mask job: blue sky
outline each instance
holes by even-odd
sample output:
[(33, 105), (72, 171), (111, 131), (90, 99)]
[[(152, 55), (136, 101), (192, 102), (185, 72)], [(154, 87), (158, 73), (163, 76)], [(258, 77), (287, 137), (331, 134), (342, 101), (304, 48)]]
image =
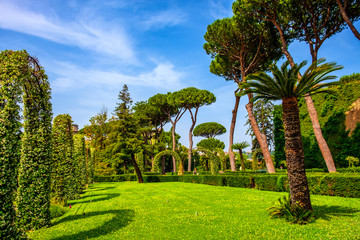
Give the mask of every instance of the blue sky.
[[(104, 1), (66, 0), (31, 0), (0, 0), (0, 50), (10, 49), (15, 50), (25, 49), (32, 55), (38, 57), (48, 76), (52, 87), (52, 99), (54, 115), (68, 113), (80, 127), (89, 124), (88, 119), (98, 113), (104, 105), (110, 113), (114, 110), (118, 93), (122, 88), (123, 84), (127, 84), (134, 102), (145, 100), (157, 93), (164, 93), (191, 86), (211, 91), (217, 96), (217, 102), (199, 110), (198, 123), (213, 121), (219, 122), (229, 129), (234, 101), (233, 91), (237, 89), (235, 85), (209, 73), (210, 58), (202, 48), (207, 25), (211, 24), (215, 19), (231, 16), (231, 8), (232, 0), (151, 0), (108, 0)], [(360, 42), (346, 29), (325, 42), (319, 51), (319, 55), (344, 66), (344, 69), (338, 72), (339, 76), (360, 72)], [(235, 142), (250, 141), (249, 136), (245, 136), (246, 128), (244, 124), (246, 115), (245, 106), (247, 99), (243, 98), (239, 110), (235, 136)], [(309, 49), (306, 44), (295, 42), (289, 48), (296, 62), (310, 60)], [(189, 114), (185, 114), (177, 126), (177, 131), (181, 136), (181, 143), (188, 146), (188, 131), (191, 123)], [(228, 133), (218, 137), (227, 144)], [(202, 138), (194, 138), (195, 145)], [(360, 27), (359, 21), (355, 26)]]

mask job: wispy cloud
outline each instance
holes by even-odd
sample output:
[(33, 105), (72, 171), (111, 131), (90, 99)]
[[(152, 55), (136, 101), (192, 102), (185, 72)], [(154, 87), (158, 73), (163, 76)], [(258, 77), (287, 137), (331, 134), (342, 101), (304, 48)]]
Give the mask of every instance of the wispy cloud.
[(157, 13), (153, 13), (144, 20), (142, 22), (143, 27), (147, 30), (151, 29), (159, 29), (170, 26), (174, 26), (182, 23), (186, 21), (187, 16), (184, 12), (178, 9), (171, 9), (169, 10), (164, 11)]
[(95, 21), (87, 21), (67, 22), (63, 18), (61, 21), (55, 17), (49, 17), (44, 14), (35, 12), (29, 9), (24, 8), (7, 1), (0, 1), (0, 9), (2, 9), (0, 16), (0, 28), (11, 30), (43, 38), (57, 43), (79, 47), (83, 49), (95, 51), (102, 54), (112, 56), (120, 59), (128, 63), (135, 63), (136, 60), (131, 41), (124, 30), (118, 26), (114, 26), (109, 23), (104, 23), (98, 19)]
[(135, 75), (127, 75), (116, 71), (90, 70), (82, 68), (67, 62), (61, 62), (53, 64), (57, 68), (49, 68), (48, 71), (56, 76), (52, 83), (52, 87), (53, 91), (60, 91), (72, 89), (78, 90), (89, 87), (94, 87), (100, 89), (110, 89), (117, 88), (123, 84), (126, 84), (136, 86), (140, 86), (170, 90), (177, 89), (182, 86), (181, 81), (183, 74), (179, 71), (177, 71), (172, 63), (168, 62), (164, 62), (158, 63), (152, 70)]
[(231, 17), (233, 14), (232, 10), (232, 6), (233, 0), (219, 1), (213, 0), (209, 0), (210, 11), (210, 15), (215, 19), (220, 19), (228, 17)]

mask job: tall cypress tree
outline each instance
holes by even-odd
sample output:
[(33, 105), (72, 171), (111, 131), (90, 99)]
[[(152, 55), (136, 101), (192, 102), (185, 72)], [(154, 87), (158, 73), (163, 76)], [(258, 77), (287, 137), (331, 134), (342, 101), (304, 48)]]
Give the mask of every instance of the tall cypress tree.
[(51, 156), (52, 152), (51, 145), (51, 122), (52, 118), (51, 91), (49, 82), (44, 70), (40, 65), (37, 59), (30, 56), (26, 53), (28, 62), (26, 77), (23, 87), (23, 115), (24, 121), (23, 126), (24, 132), (21, 141), (22, 145), (18, 179), (17, 204), (17, 217), (19, 225), (26, 230), (35, 229), (51, 225), (50, 218), (50, 188)]
[(87, 168), (86, 164), (85, 147), (85, 139), (83, 134), (77, 134), (73, 135), (74, 141), (74, 153), (75, 173), (75, 178), (77, 190), (76, 188), (76, 197), (79, 197), (79, 195), (83, 190), (85, 188), (86, 182), (86, 178)]
[(20, 130), (21, 126), (20, 119), (20, 108), (19, 103), (21, 99), (21, 88), (20, 84), (14, 84), (22, 75), (20, 70), (17, 64), (27, 65), (20, 52), (4, 51), (0, 53), (0, 69), (2, 70), (0, 73), (0, 146), (0, 203), (0, 239), (11, 239), (11, 237), (16, 238), (20, 235), (15, 225), (15, 210), (13, 205), (17, 183), (16, 181), (17, 171), (20, 155)]
[(53, 124), (53, 141), (52, 182), (52, 201), (58, 204), (62, 205), (66, 205), (68, 200), (73, 199), (75, 194), (74, 193), (76, 189), (76, 183), (74, 180), (74, 176), (75, 174), (73, 153), (74, 151), (74, 144), (72, 132), (72, 123), (71, 116), (67, 114), (63, 114), (55, 117)]

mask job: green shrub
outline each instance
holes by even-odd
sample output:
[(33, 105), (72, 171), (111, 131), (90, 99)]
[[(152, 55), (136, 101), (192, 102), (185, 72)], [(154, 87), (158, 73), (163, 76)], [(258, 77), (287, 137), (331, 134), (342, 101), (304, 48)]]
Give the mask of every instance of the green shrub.
[(67, 209), (68, 208), (58, 205), (52, 204), (50, 207), (50, 213), (51, 219), (52, 219), (60, 217), (66, 213)]
[(255, 188), (260, 189), (258, 190), (276, 191), (282, 191), (282, 188), (279, 188), (277, 184), (277, 180), (279, 176), (280, 175), (272, 175), (268, 174), (270, 175), (260, 175), (254, 176)]
[(277, 182), (276, 183), (278, 191), (289, 191), (288, 180), (288, 179), (287, 175), (282, 175), (277, 178)]
[[(26, 51), (22, 51), (28, 62), (27, 66), (21, 66), (22, 71), (21, 75), (24, 76), (22, 101), (23, 115), (23, 133), (21, 137), (21, 156), (17, 178), (18, 182), (17, 197), (16, 201), (17, 205), (17, 213), (18, 225), (25, 230), (37, 229), (51, 225), (50, 218), (50, 180), (52, 157), (52, 144), (51, 140), (52, 134), (52, 128), (51, 124), (52, 116), (51, 91), (50, 84), (43, 68), (36, 59), (28, 55)], [(7, 149), (11, 151), (15, 151), (18, 149)], [(0, 125), (4, 123), (1, 115), (2, 122)]]
[(226, 177), (222, 176), (210, 175), (183, 175), (179, 180), (184, 182), (197, 183), (210, 185), (219, 186), (226, 186)]
[(332, 196), (353, 197), (360, 198), (360, 176), (353, 176), (334, 174), (327, 174), (329, 175), (316, 176), (312, 176), (308, 177), (308, 180), (310, 188), (310, 192), (314, 194), (327, 195)]
[(351, 168), (341, 168), (337, 169), (337, 172), (341, 173), (352, 172), (356, 172), (360, 173), (360, 167), (353, 167)]
[(79, 189), (78, 182), (75, 177), (75, 172), (74, 147), (74, 142), (72, 130), (72, 120), (70, 114), (60, 114), (54, 118), (53, 123), (53, 153), (52, 157), (53, 159), (52, 163), (51, 186), (52, 193), (51, 196), (53, 202), (62, 205), (66, 205), (68, 200), (76, 198), (80, 194), (76, 191)]
[(159, 176), (151, 175), (145, 175), (147, 176), (143, 176), (144, 183), (145, 182), (175, 182), (179, 181), (179, 176), (177, 175), (169, 176), (165, 176), (157, 175)]
[(227, 186), (232, 187), (248, 188), (252, 188), (253, 186), (253, 177), (251, 176), (229, 176), (225, 178), (227, 179), (226, 180)]
[(160, 173), (148, 172), (144, 172), (143, 175), (162, 175)]
[(94, 182), (116, 182), (133, 181), (137, 181), (137, 178), (135, 174), (126, 174), (122, 175), (109, 175), (104, 176), (94, 175)]
[(321, 173), (328, 172), (327, 170), (319, 168), (313, 168), (309, 169), (306, 169), (307, 174), (308, 173), (313, 172), (317, 172)]
[[(212, 185), (219, 186), (239, 187), (246, 188), (256, 188), (260, 190), (271, 191), (289, 191), (288, 180), (287, 175), (281, 174), (249, 174), (227, 175), (193, 175), (189, 174), (180, 176), (175, 174), (173, 175), (144, 175), (144, 182), (172, 182), (177, 181)], [(337, 173), (333, 174), (323, 173), (313, 173), (307, 177), (310, 191), (313, 194), (336, 196), (351, 197), (360, 198), (360, 175), (356, 174), (341, 174)], [(136, 175), (114, 175), (112, 176), (95, 176), (95, 182), (111, 182), (136, 181)]]

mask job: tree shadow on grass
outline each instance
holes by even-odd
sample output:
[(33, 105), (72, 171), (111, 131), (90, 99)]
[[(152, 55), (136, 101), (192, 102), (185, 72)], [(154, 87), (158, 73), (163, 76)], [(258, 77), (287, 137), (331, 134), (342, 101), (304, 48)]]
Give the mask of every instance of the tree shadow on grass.
[[(74, 200), (70, 203), (73, 205), (75, 205), (83, 203), (90, 203), (108, 200), (121, 196), (120, 195), (119, 193), (105, 193), (103, 194), (97, 194), (84, 196), (77, 200)], [(98, 197), (94, 199), (88, 199), (93, 197)], [(102, 197), (99, 197), (100, 196)]]
[(66, 222), (71, 221), (82, 219), (89, 217), (99, 216), (108, 214), (112, 214), (115, 216), (110, 220), (105, 222), (100, 226), (96, 228), (88, 230), (83, 231), (79, 231), (76, 233), (71, 234), (62, 236), (61, 237), (53, 238), (53, 240), (67, 240), (72, 239), (83, 240), (97, 237), (106, 235), (111, 233), (121, 228), (125, 227), (132, 222), (135, 216), (134, 210), (126, 209), (120, 210), (113, 210), (93, 212), (86, 213), (86, 215), (81, 214), (77, 215), (71, 215), (64, 218), (58, 221), (55, 225)]
[(92, 192), (97, 191), (101, 191), (113, 189), (117, 188), (115, 187), (99, 187), (89, 186), (87, 189), (87, 191)]
[(351, 208), (342, 206), (334, 206), (322, 205), (320, 206), (318, 205), (313, 206), (313, 207), (316, 218), (320, 218), (325, 220), (330, 221), (333, 216), (352, 217), (354, 217), (354, 214), (360, 212), (360, 210), (355, 208)]

